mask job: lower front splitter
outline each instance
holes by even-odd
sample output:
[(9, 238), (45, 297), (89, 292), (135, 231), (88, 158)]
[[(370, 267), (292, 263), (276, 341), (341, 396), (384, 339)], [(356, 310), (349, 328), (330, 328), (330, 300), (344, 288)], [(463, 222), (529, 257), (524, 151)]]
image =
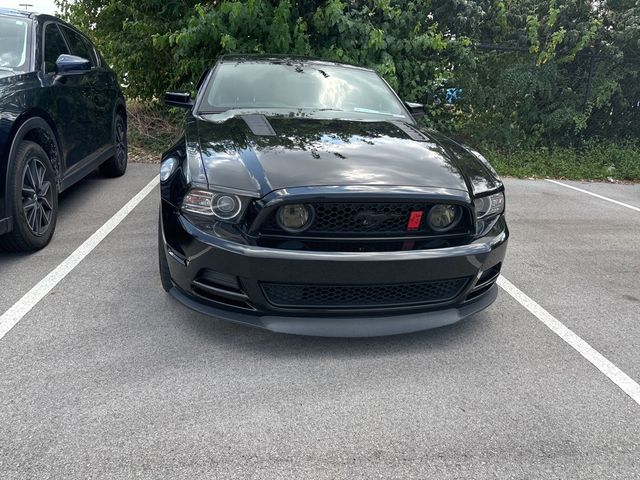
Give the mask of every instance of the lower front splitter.
[(386, 316), (333, 316), (329, 317), (317, 316), (285, 316), (252, 314), (226, 310), (201, 303), (174, 287), (170, 292), (178, 301), (195, 311), (223, 320), (280, 333), (300, 335), (330, 337), (373, 337), (409, 333), (436, 328), (456, 323), (486, 308), (494, 302), (497, 297), (498, 287), (495, 285), (480, 297), (472, 302), (453, 308), (416, 313)]

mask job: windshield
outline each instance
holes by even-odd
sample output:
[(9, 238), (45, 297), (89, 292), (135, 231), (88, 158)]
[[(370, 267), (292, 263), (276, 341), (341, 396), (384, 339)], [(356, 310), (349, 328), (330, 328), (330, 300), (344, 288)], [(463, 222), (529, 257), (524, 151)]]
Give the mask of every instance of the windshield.
[(216, 113), (231, 109), (277, 110), (283, 113), (296, 112), (302, 110), (325, 111), (338, 111), (350, 115), (372, 117), (387, 117), (406, 118), (405, 110), (391, 90), (376, 73), (358, 68), (338, 66), (316, 62), (310, 63), (293, 61), (277, 63), (221, 63), (206, 89), (200, 108), (200, 113)]
[(0, 75), (4, 72), (26, 72), (28, 69), (29, 58), (28, 51), (28, 22), (24, 20), (12, 17), (0, 16)]

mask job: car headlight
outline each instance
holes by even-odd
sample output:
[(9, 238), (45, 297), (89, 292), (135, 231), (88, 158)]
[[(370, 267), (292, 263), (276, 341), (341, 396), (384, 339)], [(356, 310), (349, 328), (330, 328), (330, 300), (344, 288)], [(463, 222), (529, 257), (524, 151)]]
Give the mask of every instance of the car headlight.
[(313, 223), (314, 217), (314, 210), (312, 206), (302, 204), (283, 205), (277, 210), (276, 218), (278, 225), (284, 230), (291, 233), (299, 233), (307, 229)]
[(431, 229), (437, 232), (445, 232), (450, 230), (458, 224), (462, 216), (461, 209), (457, 205), (439, 204), (430, 208), (427, 218), (428, 224)]
[(168, 157), (162, 161), (160, 169), (160, 181), (163, 182), (167, 181), (174, 171), (179, 161), (174, 157)]
[(499, 192), (493, 194), (475, 199), (474, 202), (477, 224), (476, 222), (476, 234), (483, 235), (494, 224), (493, 220), (497, 219), (500, 214), (504, 213), (505, 203), (505, 199), (504, 192)]
[(210, 191), (201, 189), (191, 189), (184, 197), (182, 203), (182, 209), (184, 212), (196, 214), (214, 218), (215, 219), (235, 223), (241, 218), (246, 203), (243, 198), (235, 194), (230, 193)]
[(494, 194), (476, 199), (474, 202), (476, 213), (476, 218), (481, 219), (497, 215), (503, 213), (505, 202), (504, 192), (499, 192)]

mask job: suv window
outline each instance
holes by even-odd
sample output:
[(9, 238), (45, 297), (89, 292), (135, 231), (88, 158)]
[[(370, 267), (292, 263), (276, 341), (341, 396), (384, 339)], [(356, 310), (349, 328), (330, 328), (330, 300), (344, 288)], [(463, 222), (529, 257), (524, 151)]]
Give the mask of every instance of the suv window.
[(96, 49), (90, 41), (83, 37), (83, 40), (87, 46), (92, 64), (94, 66), (99, 67), (101, 64), (98, 58), (97, 50)]
[(90, 61), (93, 67), (97, 66), (97, 59), (92, 47), (85, 38), (76, 32), (68, 28), (63, 26), (63, 30), (70, 46), (72, 55), (84, 58)]
[(61, 54), (69, 54), (67, 46), (58, 28), (57, 24), (53, 23), (45, 25), (44, 42), (44, 53), (45, 73), (50, 73), (55, 72), (56, 61)]

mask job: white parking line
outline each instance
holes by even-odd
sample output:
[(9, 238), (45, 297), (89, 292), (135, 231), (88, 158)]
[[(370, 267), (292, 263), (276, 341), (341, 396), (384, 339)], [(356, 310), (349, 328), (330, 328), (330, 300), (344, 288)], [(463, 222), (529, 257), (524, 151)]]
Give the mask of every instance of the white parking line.
[(621, 389), (640, 406), (640, 385), (632, 379), (575, 333), (564, 325), (541, 306), (516, 287), (501, 275), (496, 283), (501, 287), (518, 302), (563, 340), (573, 348), (605, 375)]
[[(61, 263), (4, 313), (0, 318), (0, 340), (35, 306), (114, 230), (148, 195), (158, 183), (159, 177), (155, 177), (137, 194)], [(501, 287), (519, 303), (604, 374), (640, 406), (640, 385), (553, 316), (504, 277), (500, 276), (497, 283)], [(546, 180), (553, 183), (573, 189), (640, 212), (639, 208), (553, 180)]]
[(36, 305), (88, 255), (102, 242), (107, 235), (113, 231), (154, 188), (158, 183), (159, 177), (155, 177), (137, 194), (61, 263), (4, 313), (0, 318), (0, 340)]
[(546, 181), (551, 183), (565, 187), (570, 189), (584, 193), (603, 200), (634, 210), (640, 212), (640, 208), (632, 205), (628, 204), (606, 197), (583, 189), (570, 185), (557, 181), (556, 180), (546, 179)]

